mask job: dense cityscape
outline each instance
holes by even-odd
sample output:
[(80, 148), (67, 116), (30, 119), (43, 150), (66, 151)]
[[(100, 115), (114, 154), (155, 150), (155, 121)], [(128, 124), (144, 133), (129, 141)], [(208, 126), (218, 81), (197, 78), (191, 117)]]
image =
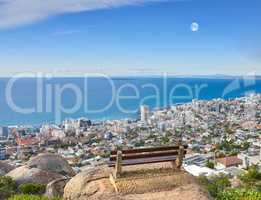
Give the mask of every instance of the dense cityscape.
[[(259, 188), (258, 183), (259, 178), (261, 163), (261, 94), (250, 94), (244, 97), (229, 100), (217, 99), (208, 101), (194, 100), (189, 103), (181, 104), (162, 109), (152, 110), (146, 105), (141, 105), (138, 119), (134, 120), (126, 119), (94, 122), (85, 118), (73, 119), (66, 119), (59, 125), (46, 123), (40, 126), (20, 126), (0, 127), (0, 142), (1, 146), (0, 155), (0, 175), (13, 178), (21, 187), (30, 188), (27, 192), (36, 190), (31, 188), (46, 187), (47, 194), (51, 199), (56, 195), (61, 196), (65, 192), (64, 199), (75, 199), (74, 185), (70, 186), (71, 182), (74, 184), (74, 178), (65, 186), (72, 177), (78, 174), (84, 181), (89, 179), (83, 175), (89, 171), (95, 170), (96, 176), (109, 176), (98, 170), (108, 163), (112, 150), (141, 149), (151, 147), (168, 147), (179, 144), (188, 145), (182, 168), (193, 177), (187, 178), (191, 181), (195, 176), (214, 198), (218, 197), (228, 187), (237, 188), (244, 179), (240, 178), (245, 173), (248, 181), (251, 176), (249, 188)], [(243, 191), (242, 195), (248, 195), (252, 190)], [(54, 192), (57, 186), (58, 184), (61, 192)], [(30, 185), (31, 182), (48, 186)], [(11, 195), (7, 192), (3, 199)]]
[[(112, 120), (97, 122), (92, 122), (86, 118), (74, 119), (67, 119), (61, 125), (49, 124), (44, 124), (40, 127), (26, 126), (1, 127), (0, 135), (1, 139), (1, 143), (0, 160), (6, 160), (16, 166), (20, 166), (32, 156), (46, 152), (51, 152), (60, 155), (67, 160), (76, 172), (80, 172), (83, 168), (99, 165), (106, 161), (111, 150), (122, 148), (134, 148), (146, 146), (167, 146), (175, 144), (178, 140), (182, 140), (182, 142), (189, 145), (189, 154), (187, 154), (185, 161), (185, 169), (194, 175), (219, 173), (221, 170), (234, 176), (241, 170), (253, 164), (257, 165), (261, 165), (261, 155), (260, 150), (261, 136), (261, 94), (252, 94), (246, 97), (229, 100), (218, 99), (209, 101), (193, 100), (193, 102), (158, 110), (152, 111), (146, 106), (140, 106), (140, 120)], [(215, 164), (214, 168), (210, 169), (206, 167), (207, 162)]]

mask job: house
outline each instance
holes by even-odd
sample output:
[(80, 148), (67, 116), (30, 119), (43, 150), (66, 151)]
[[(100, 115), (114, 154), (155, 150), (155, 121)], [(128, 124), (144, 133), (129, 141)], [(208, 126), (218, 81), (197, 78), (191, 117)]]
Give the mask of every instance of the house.
[(240, 159), (236, 156), (230, 156), (226, 157), (217, 159), (216, 169), (224, 169), (230, 167), (237, 167), (242, 164), (242, 160)]

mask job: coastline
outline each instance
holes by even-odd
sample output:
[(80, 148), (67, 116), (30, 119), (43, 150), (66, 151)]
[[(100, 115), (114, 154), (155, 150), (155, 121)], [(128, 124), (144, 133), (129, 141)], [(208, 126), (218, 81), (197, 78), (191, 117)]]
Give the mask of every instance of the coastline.
[[(82, 104), (75, 112), (68, 114), (61, 113), (61, 121), (67, 118), (79, 118), (84, 117), (94, 121), (129, 119), (133, 120), (137, 119), (139, 106), (143, 104), (149, 106), (151, 110), (158, 109), (163, 109), (172, 105), (191, 102), (193, 99), (206, 100), (211, 100), (219, 98), (230, 99), (241, 97), (250, 92), (261, 93), (261, 79), (256, 79), (252, 80), (246, 79), (224, 79), (214, 78), (210, 79), (206, 78), (173, 78), (169, 77), (165, 79), (162, 77), (152, 78), (154, 77), (139, 77), (133, 78), (115, 77), (109, 82), (101, 78), (90, 78), (88, 83), (88, 88), (85, 88), (84, 78), (61, 78), (42, 79), (42, 82), (41, 105), (39, 112), (32, 112), (28, 114), (20, 114), (11, 109), (6, 99), (6, 90), (8, 79), (0, 79), (0, 89), (2, 89), (0, 95), (0, 126), (22, 125), (27, 124), (36, 126), (46, 123), (56, 122), (55, 114), (56, 108), (55, 101), (58, 99), (52, 99), (48, 108), (47, 106), (48, 102), (47, 89), (51, 87), (52, 95), (50, 97), (55, 96), (55, 87), (59, 86), (60, 90), (64, 87), (70, 85), (77, 87), (83, 97)], [(12, 97), (15, 104), (29, 108), (36, 104), (39, 100), (39, 96), (36, 90), (37, 79), (33, 78), (20, 79), (14, 86), (12, 93)], [(75, 101), (74, 95), (66, 90), (64, 96), (60, 95), (60, 104), (66, 107), (70, 107)], [(110, 103), (111, 98), (113, 98), (113, 92), (117, 92), (118, 98), (114, 97), (113, 101), (108, 109), (97, 113), (91, 111), (102, 108)], [(138, 95), (133, 99), (127, 100), (118, 95), (121, 92), (128, 96)], [(119, 108), (119, 103), (122, 108), (136, 112), (122, 112)], [(224, 92), (227, 88), (228, 90), (224, 96)], [(113, 84), (114, 90), (112, 90), (111, 84)], [(180, 89), (176, 90), (177, 85)], [(142, 101), (147, 98), (145, 102)]]
[[(248, 94), (248, 95), (237, 97), (230, 99), (215, 98), (210, 100), (192, 99), (193, 100), (189, 102), (177, 103), (163, 107), (154, 108), (150, 108), (150, 112), (153, 113), (157, 111), (169, 110), (172, 106), (173, 107), (188, 105), (192, 104), (193, 101), (202, 101), (207, 103), (208, 102), (212, 102), (218, 100), (229, 101), (238, 100), (242, 100), (242, 99), (247, 97), (252, 94)], [(129, 118), (120, 117), (118, 118), (113, 118), (94, 119), (90, 119), (84, 116), (82, 116), (75, 118), (70, 117), (63, 119), (66, 120), (76, 120), (83, 119), (92, 120), (90, 121), (94, 124), (101, 124), (107, 121), (127, 121), (136, 122), (141, 119), (138, 117), (140, 113), (139, 111), (137, 114), (137, 117)], [(34, 127), (39, 128), (44, 125), (59, 125), (61, 124), (57, 124), (53, 121), (47, 121), (45, 122), (44, 122), (36, 124), (21, 124), (5, 125), (1, 125), (0, 123), (0, 127), (3, 126), (10, 127), (8, 128), (23, 127)], [(261, 93), (251, 93), (257, 95), (261, 95)]]

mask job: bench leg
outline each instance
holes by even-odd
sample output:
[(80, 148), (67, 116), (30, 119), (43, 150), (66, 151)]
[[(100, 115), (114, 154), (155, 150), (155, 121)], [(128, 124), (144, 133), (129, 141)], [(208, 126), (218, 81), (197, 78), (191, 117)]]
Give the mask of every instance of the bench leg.
[(119, 151), (117, 152), (117, 156), (115, 168), (115, 177), (116, 179), (120, 177), (122, 172), (122, 153), (123, 152)]
[(171, 163), (173, 171), (176, 171), (177, 170), (177, 166), (176, 161), (171, 161)]
[(178, 170), (180, 170), (183, 162), (184, 154), (184, 148), (185, 147), (181, 146), (179, 148), (179, 154), (177, 159), (176, 160), (176, 165)]

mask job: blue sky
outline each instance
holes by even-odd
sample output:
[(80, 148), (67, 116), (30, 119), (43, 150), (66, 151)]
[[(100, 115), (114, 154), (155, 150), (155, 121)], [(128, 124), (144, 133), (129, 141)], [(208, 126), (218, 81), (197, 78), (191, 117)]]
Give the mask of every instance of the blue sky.
[[(4, 76), (25, 71), (32, 72), (50, 72), (59, 75), (80, 75), (84, 73), (129, 74), (159, 74), (164, 73), (188, 75), (219, 74), (243, 75), (249, 73), (261, 74), (261, 0), (163, 0), (76, 0), (72, 1), (66, 0), (48, 0), (44, 1), (38, 0), (0, 0), (0, 75)], [(199, 26), (192, 31), (191, 26), (192, 22)]]

